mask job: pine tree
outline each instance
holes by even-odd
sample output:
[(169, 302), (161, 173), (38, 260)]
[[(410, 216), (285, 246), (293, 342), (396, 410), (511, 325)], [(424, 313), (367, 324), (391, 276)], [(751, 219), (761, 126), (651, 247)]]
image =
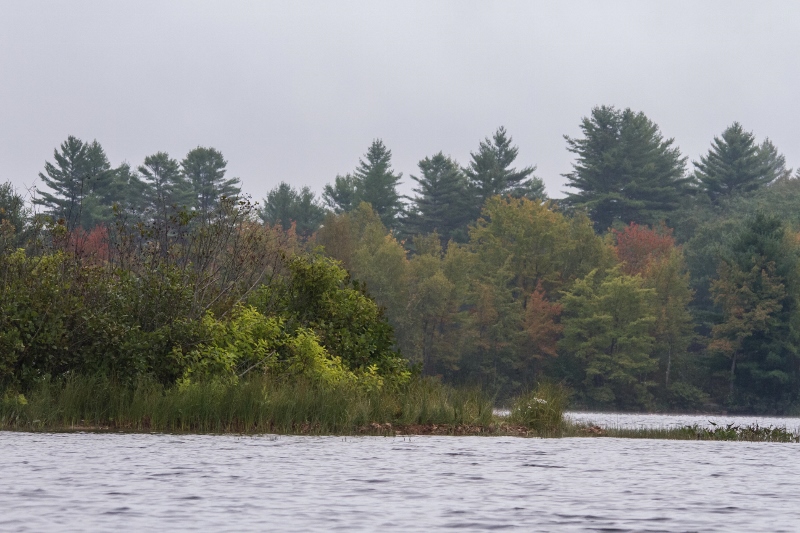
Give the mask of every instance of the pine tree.
[(565, 136), (569, 151), (577, 155), (577, 160), (573, 165), (573, 172), (564, 175), (570, 187), (576, 190), (567, 194), (566, 201), (570, 206), (587, 209), (598, 230), (604, 231), (615, 223), (627, 223), (653, 224), (667, 217), (670, 212), (678, 208), (687, 191), (689, 178), (685, 177), (685, 159), (673, 145), (673, 139), (664, 140), (657, 125), (640, 112), (636, 113), (628, 109), (621, 111), (609, 106), (601, 106), (593, 109), (590, 117), (585, 117), (580, 125), (584, 138), (572, 138)]
[(149, 188), (137, 171), (132, 168), (127, 163), (123, 163), (113, 171), (113, 179), (108, 188), (108, 192), (104, 196), (103, 200), (105, 204), (116, 208), (117, 212), (137, 215), (141, 216), (147, 208), (147, 203), (146, 199)]
[(511, 194), (511, 196), (544, 199), (544, 186), (540, 179), (532, 175), (536, 167), (526, 167), (519, 170), (511, 167), (518, 154), (518, 147), (512, 145), (512, 138), (508, 136), (504, 127), (500, 127), (491, 138), (487, 138), (480, 143), (478, 152), (471, 153), (472, 160), (464, 170), (474, 194), (473, 214), (475, 219), (488, 198), (497, 195)]
[(307, 186), (298, 191), (285, 182), (281, 182), (278, 186), (269, 191), (265, 199), (264, 204), (259, 214), (264, 222), (271, 225), (279, 225), (288, 230), (294, 222), (297, 233), (304, 236), (309, 236), (318, 229), (325, 215), (324, 209), (318, 205), (315, 196)]
[(355, 210), (358, 205), (358, 193), (356, 180), (353, 175), (348, 174), (344, 176), (337, 175), (333, 185), (329, 184), (325, 185), (322, 196), (324, 204), (336, 214), (346, 213)]
[(202, 220), (206, 220), (217, 206), (223, 197), (235, 197), (239, 195), (240, 191), (238, 178), (225, 179), (227, 162), (219, 151), (213, 148), (197, 147), (188, 153), (181, 163), (183, 174), (192, 186), (194, 206)]
[(181, 172), (180, 165), (178, 161), (169, 157), (164, 151), (145, 157), (143, 164), (138, 167), (146, 186), (143, 199), (147, 209), (152, 212), (154, 217), (166, 224), (172, 214), (182, 208), (188, 208), (193, 205), (192, 190), (191, 184)]
[(361, 159), (354, 175), (358, 200), (369, 203), (379, 216), (386, 227), (393, 230), (397, 225), (398, 215), (402, 213), (403, 207), (396, 188), (402, 174), (395, 174), (391, 167), (391, 151), (385, 147), (382, 140), (378, 139), (373, 142), (365, 155), (365, 159)]
[(711, 290), (715, 303), (722, 309), (723, 320), (713, 328), (710, 350), (730, 359), (730, 399), (740, 406), (755, 407), (755, 403), (772, 400), (778, 405), (796, 400), (798, 392), (800, 354), (797, 347), (800, 337), (797, 324), (798, 298), (796, 275), (800, 254), (796, 244), (787, 239), (781, 221), (775, 217), (759, 214), (744, 224), (719, 266), (717, 278), (712, 282)]
[(102, 148), (98, 142), (86, 143), (73, 136), (69, 136), (67, 140), (60, 145), (60, 150), (54, 150), (55, 163), (46, 162), (44, 173), (39, 173), (40, 179), (52, 192), (38, 190), (40, 197), (35, 200), (36, 204), (44, 206), (54, 218), (63, 220), (69, 229), (82, 225), (85, 228), (91, 228), (99, 221), (108, 219), (111, 214), (111, 206), (106, 200), (113, 191), (109, 186), (113, 183), (114, 173)]
[(25, 241), (29, 227), (29, 218), (30, 214), (25, 205), (24, 198), (18, 193), (10, 182), (0, 184), (0, 254), (4, 252), (9, 248), (16, 248), (22, 246)]
[(467, 181), (458, 166), (453, 160), (440, 153), (423, 159), (418, 163), (421, 173), (421, 177), (411, 176), (411, 179), (417, 183), (417, 187), (412, 190), (418, 195), (412, 199), (412, 205), (405, 223), (405, 228), (408, 233), (418, 235), (438, 233), (444, 244), (458, 233), (456, 240), (465, 241), (466, 227), (469, 221), (471, 206)]
[(364, 158), (359, 160), (359, 165), (353, 174), (348, 174), (344, 176), (337, 176), (333, 185), (326, 185), (323, 192), (323, 202), (336, 213), (350, 212), (356, 209), (361, 202), (369, 203), (378, 215), (385, 226), (390, 229), (396, 229), (403, 210), (401, 198), (396, 189), (402, 174), (395, 174), (391, 167), (391, 151), (387, 149), (380, 139), (375, 139), (369, 148)]
[(712, 146), (707, 155), (701, 157), (700, 162), (694, 162), (696, 176), (701, 188), (714, 203), (727, 196), (751, 192), (791, 173), (785, 166), (785, 159), (768, 139), (759, 146), (756, 142), (753, 134), (744, 130), (739, 122), (735, 122), (722, 133), (721, 137), (715, 137)]
[(785, 156), (779, 153), (777, 149), (768, 137), (762, 143), (759, 147), (759, 152), (765, 167), (765, 175), (773, 177), (770, 183), (774, 183), (779, 180), (791, 179), (792, 169), (786, 167), (786, 163)]

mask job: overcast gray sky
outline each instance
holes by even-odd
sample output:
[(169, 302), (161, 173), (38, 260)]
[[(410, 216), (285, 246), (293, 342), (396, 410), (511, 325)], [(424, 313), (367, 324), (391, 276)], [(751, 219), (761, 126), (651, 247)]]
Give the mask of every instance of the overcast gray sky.
[(737, 120), (760, 139), (770, 137), (792, 167), (800, 164), (800, 2), (642, 2), (468, 2), (377, 2), (210, 2), (4, 1), (0, 1), (0, 180), (31, 186), (56, 146), (70, 135), (101, 142), (114, 165), (125, 161), (138, 166), (145, 156), (162, 150), (179, 159), (197, 145), (217, 147), (228, 158), (230, 175), (241, 177), (244, 190), (258, 199), (282, 180), (319, 191), (337, 175), (351, 171), (374, 138), (382, 138), (393, 153), (393, 166), (404, 174), (403, 192), (410, 191), (407, 176), (417, 172), (417, 160), (441, 150), (465, 164), (480, 140), (504, 124), (520, 148), (519, 166), (536, 164), (551, 196), (560, 196), (572, 159), (562, 135), (578, 136), (580, 119), (601, 103), (646, 112), (690, 159), (697, 159), (724, 128)]

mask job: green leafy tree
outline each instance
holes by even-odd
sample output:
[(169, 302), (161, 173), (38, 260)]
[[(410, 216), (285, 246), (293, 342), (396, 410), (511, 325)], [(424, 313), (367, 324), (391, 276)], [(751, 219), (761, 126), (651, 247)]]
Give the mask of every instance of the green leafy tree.
[(279, 283), (263, 287), (253, 299), (256, 309), (266, 316), (281, 316), (296, 327), (308, 328), (317, 333), (322, 344), (332, 355), (340, 357), (350, 369), (367, 369), (374, 364), (385, 375), (399, 375), (405, 371), (406, 363), (394, 349), (394, 334), (380, 307), (366, 295), (363, 286), (352, 282), (347, 272), (330, 258), (314, 256), (299, 256), (288, 261), (288, 276)]
[(579, 217), (569, 218), (555, 208), (552, 202), (544, 202), (496, 196), (488, 200), (483, 210), (482, 216), (470, 230), (470, 249), (477, 255), (478, 263), (490, 273), (508, 266), (512, 276), (511, 280), (518, 294), (523, 300), (535, 290), (540, 282), (548, 293), (556, 292), (576, 278), (584, 276), (593, 269), (608, 265), (610, 252), (592, 230), (587, 220)]
[(307, 186), (298, 191), (285, 182), (281, 182), (278, 186), (269, 191), (259, 214), (264, 222), (271, 225), (279, 225), (288, 230), (294, 222), (296, 226), (296, 230), (300, 235), (309, 236), (319, 228), (324, 218), (325, 213), (322, 207), (318, 205), (315, 196)]
[(564, 327), (564, 336), (559, 345), (562, 351), (576, 356), (583, 363), (584, 375), (583, 386), (588, 399), (600, 406), (621, 408), (648, 407), (652, 401), (650, 376), (658, 367), (658, 362), (651, 354), (654, 342), (652, 330), (655, 319), (652, 304), (655, 290), (644, 288), (641, 277), (624, 275), (616, 269), (601, 278), (597, 270), (577, 281), (564, 296), (562, 320)]
[(206, 220), (218, 205), (222, 197), (237, 197), (240, 193), (240, 180), (236, 178), (225, 178), (227, 162), (219, 151), (213, 148), (197, 147), (189, 152), (181, 163), (182, 173), (192, 186), (193, 205), (202, 220)]
[(466, 179), (458, 166), (453, 160), (439, 152), (433, 156), (424, 158), (418, 163), (421, 173), (420, 177), (410, 176), (418, 185), (413, 190), (417, 195), (413, 200), (408, 216), (405, 221), (405, 230), (411, 235), (424, 235), (436, 232), (445, 244), (452, 238), (461, 241), (466, 240), (466, 227), (470, 220), (472, 204)]
[(518, 147), (512, 145), (512, 137), (508, 135), (504, 127), (500, 127), (491, 138), (487, 138), (480, 142), (478, 151), (471, 154), (471, 161), (464, 171), (468, 179), (474, 195), (473, 218), (475, 218), (486, 201), (492, 196), (509, 194), (516, 197), (523, 197), (545, 199), (543, 182), (533, 174), (535, 166), (526, 167), (518, 170), (512, 166), (518, 155)]
[(413, 352), (406, 352), (409, 356), (413, 355), (415, 359), (422, 362), (422, 372), (427, 375), (435, 375), (444, 369), (443, 359), (447, 359), (450, 343), (446, 335), (452, 323), (459, 304), (457, 287), (445, 274), (445, 265), (440, 237), (435, 233), (416, 239), (416, 253), (408, 264), (409, 291), (408, 316), (414, 319), (415, 332), (413, 343)]
[(694, 162), (696, 170), (695, 174), (701, 188), (713, 202), (717, 202), (722, 198), (735, 194), (749, 193), (757, 189), (791, 173), (785, 167), (785, 159), (768, 139), (759, 146), (756, 142), (753, 134), (744, 130), (739, 122), (735, 122), (722, 133), (721, 138), (716, 136), (707, 155), (701, 157), (699, 162)]
[(689, 180), (685, 175), (686, 158), (682, 157), (678, 148), (673, 146), (673, 139), (664, 139), (658, 127), (641, 112), (637, 113), (628, 108), (622, 111), (610, 106), (601, 106), (593, 109), (591, 115), (581, 121), (582, 138), (565, 137), (569, 151), (577, 155), (572, 172), (564, 175), (568, 186), (576, 191), (567, 193), (566, 202), (571, 206), (587, 210), (597, 229), (603, 231), (617, 223), (625, 225), (629, 223), (654, 224), (665, 218), (678, 207), (686, 194)]
[(591, 270), (609, 264), (610, 251), (594, 233), (586, 217), (569, 218), (555, 209), (552, 203), (529, 199), (494, 196), (486, 202), (481, 217), (471, 229), (468, 249), (472, 256), (470, 271), (466, 283), (470, 289), (464, 301), (470, 311), (463, 323), (462, 336), (469, 339), (462, 359), (463, 373), (476, 375), (473, 379), (495, 382), (506, 395), (526, 385), (531, 385), (543, 370), (548, 353), (560, 330), (556, 322), (561, 309), (552, 305), (558, 298), (560, 291)]
[(640, 275), (643, 279), (643, 287), (655, 289), (655, 297), (652, 302), (655, 319), (653, 333), (655, 339), (654, 354), (658, 356), (661, 365), (660, 372), (664, 377), (662, 385), (665, 389), (669, 389), (674, 366), (676, 362), (684, 363), (682, 367), (687, 367), (688, 347), (694, 336), (692, 318), (689, 308), (693, 295), (689, 282), (689, 276), (681, 247), (677, 247), (671, 231), (663, 225), (658, 228), (649, 228), (632, 223), (622, 230), (613, 232), (616, 240), (615, 252), (620, 262), (620, 270), (627, 275)]

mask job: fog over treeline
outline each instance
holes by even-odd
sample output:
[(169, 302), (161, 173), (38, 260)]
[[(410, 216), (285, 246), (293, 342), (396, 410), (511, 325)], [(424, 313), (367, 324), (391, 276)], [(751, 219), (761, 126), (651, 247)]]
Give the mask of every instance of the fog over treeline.
[[(800, 397), (800, 178), (774, 143), (733, 122), (710, 141), (706, 153), (692, 163), (644, 112), (600, 105), (580, 120), (580, 135), (563, 139), (575, 159), (566, 178), (572, 190), (565, 198), (549, 199), (534, 166), (518, 166), (519, 148), (503, 126), (482, 140), (463, 166), (440, 151), (419, 160), (412, 196), (400, 195), (390, 147), (374, 138), (350, 173), (335, 176), (317, 197), (308, 187), (282, 182), (255, 204), (242, 191), (239, 179), (228, 176), (225, 156), (213, 147), (197, 146), (180, 159), (159, 151), (137, 166), (112, 164), (100, 143), (70, 136), (56, 148), (39, 177), (50, 189), (37, 192), (30, 206), (10, 182), (0, 188), (0, 265), (5, 278), (0, 347), (5, 346), (4, 382), (25, 385), (52, 373), (89, 370), (125, 375), (155, 375), (164, 383), (229, 373), (274, 343), (287, 353), (273, 368), (291, 372), (295, 350), (284, 335), (322, 343), (311, 351), (323, 366), (347, 361), (354, 380), (405, 380), (411, 371), (452, 384), (478, 384), (505, 399), (541, 382), (557, 381), (572, 391), (575, 406), (609, 409), (725, 409), (779, 413), (796, 410)], [(157, 305), (153, 294), (169, 290), (186, 298), (182, 313), (156, 320), (139, 305)], [(368, 305), (367, 332), (355, 333), (335, 313), (351, 313)], [(296, 329), (322, 306), (335, 315)], [(329, 310), (329, 299), (344, 288), (352, 293)], [(47, 303), (79, 286), (77, 300)], [(109, 304), (96, 303), (98, 292), (108, 291)], [(95, 306), (78, 313), (83, 298)], [(45, 264), (55, 269), (40, 281)], [(356, 295), (363, 303), (347, 311)]]
[(138, 2), (127, 6), (94, 1), (64, 2), (8, 2), (0, 22), (0, 71), (4, 72), (0, 103), (0, 180), (32, 186), (46, 156), (69, 135), (101, 142), (111, 161), (136, 166), (147, 156), (163, 150), (180, 159), (197, 145), (212, 146), (226, 155), (230, 175), (240, 177), (245, 189), (259, 199), (280, 182), (308, 185), (318, 195), (334, 175), (349, 173), (372, 140), (380, 137), (392, 151), (394, 168), (404, 174), (400, 191), (410, 195), (418, 160), (439, 150), (465, 165), (478, 140), (504, 125), (520, 148), (519, 167), (535, 166), (551, 197), (562, 197), (573, 155), (566, 151), (562, 135), (578, 136), (580, 118), (598, 103), (644, 111), (691, 161), (702, 156), (710, 139), (736, 120), (760, 137), (769, 137), (791, 162), (800, 161), (800, 140), (793, 120), (799, 72), (794, 68), (800, 10), (796, 3), (672, 2), (659, 4), (574, 2), (434, 3), (345, 2), (329, 5), (265, 2), (235, 2), (230, 4)]
[(479, 385), (500, 399), (516, 396), (539, 383), (561, 383), (575, 406), (596, 409), (724, 410), (792, 414), (800, 409), (800, 204), (800, 139), (795, 122), (800, 9), (797, 3), (557, 3), (342, 3), (312, 6), (293, 3), (137, 3), (136, 7), (99, 3), (31, 3), (12, 5), (1, 24), (0, 186), (0, 386), (21, 392), (50, 379), (80, 374), (155, 380), (165, 387), (206, 380), (234, 381), (250, 370), (373, 389), (406, 384), (417, 374), (453, 385)]

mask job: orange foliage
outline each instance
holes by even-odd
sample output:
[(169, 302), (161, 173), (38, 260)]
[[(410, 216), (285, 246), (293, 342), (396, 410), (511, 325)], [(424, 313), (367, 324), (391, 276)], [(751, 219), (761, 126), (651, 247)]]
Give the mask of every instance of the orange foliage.
[(622, 265), (622, 272), (629, 275), (643, 274), (651, 263), (668, 257), (670, 252), (675, 246), (675, 241), (672, 235), (672, 229), (667, 227), (663, 224), (655, 230), (645, 226), (632, 223), (621, 231), (613, 229), (616, 239), (615, 252)]
[(550, 302), (546, 298), (541, 281), (539, 281), (534, 291), (528, 299), (525, 318), (525, 327), (536, 352), (537, 357), (541, 354), (556, 357), (557, 342), (563, 330), (563, 325), (556, 322), (562, 311), (562, 305)]
[(108, 233), (108, 229), (102, 225), (98, 225), (88, 232), (80, 227), (74, 229), (69, 233), (67, 241), (67, 249), (77, 257), (90, 263), (98, 264), (107, 261), (109, 258), (110, 247)]

